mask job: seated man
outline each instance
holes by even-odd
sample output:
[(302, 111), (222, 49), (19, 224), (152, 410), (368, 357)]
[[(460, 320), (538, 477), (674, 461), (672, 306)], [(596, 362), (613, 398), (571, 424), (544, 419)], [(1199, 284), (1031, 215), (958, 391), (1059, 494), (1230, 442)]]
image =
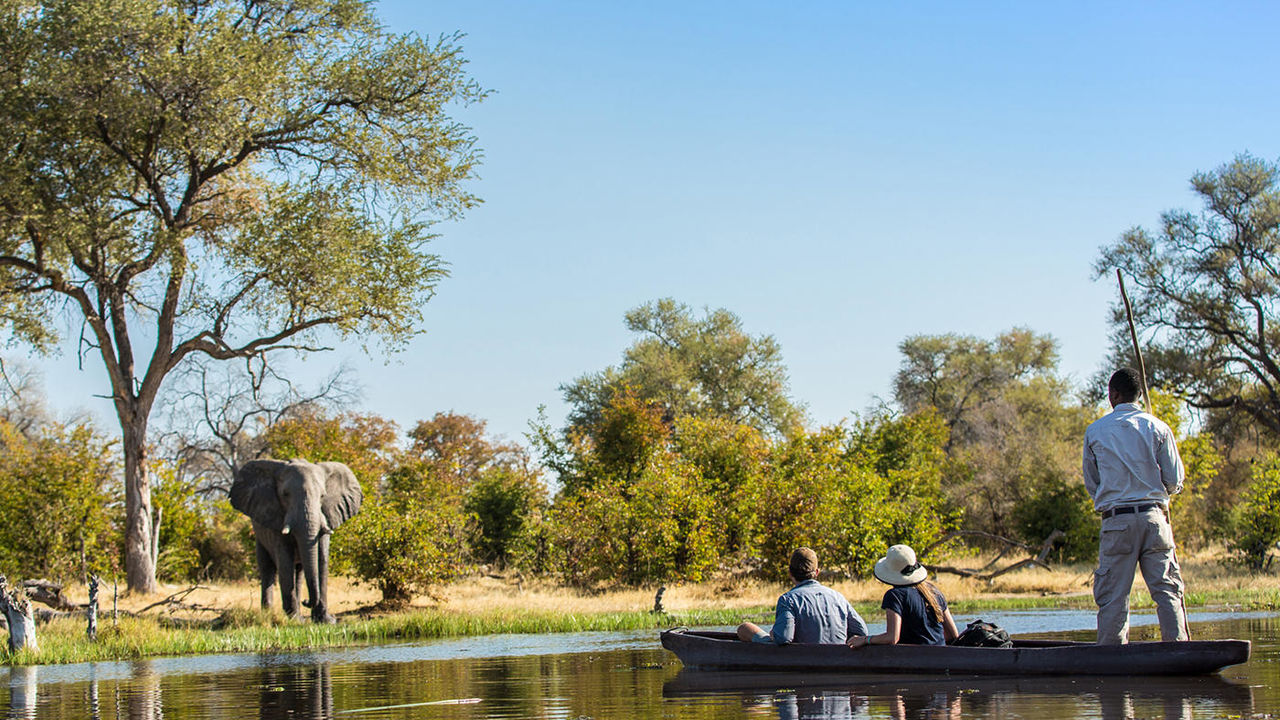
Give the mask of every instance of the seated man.
[(795, 584), (793, 588), (781, 596), (776, 604), (774, 625), (769, 633), (753, 623), (745, 622), (737, 628), (738, 637), (743, 641), (775, 644), (804, 643), (843, 644), (849, 635), (867, 635), (867, 625), (843, 595), (823, 585), (816, 580), (819, 570), (817, 555), (811, 548), (801, 547), (794, 551), (789, 562), (789, 575)]

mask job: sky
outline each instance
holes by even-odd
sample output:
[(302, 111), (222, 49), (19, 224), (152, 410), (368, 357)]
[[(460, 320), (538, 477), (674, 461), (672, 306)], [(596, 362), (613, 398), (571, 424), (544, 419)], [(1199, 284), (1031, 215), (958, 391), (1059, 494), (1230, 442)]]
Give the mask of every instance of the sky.
[[(459, 32), (472, 77), (493, 94), (454, 115), (473, 129), (485, 158), (469, 188), (485, 202), (461, 219), (440, 224), (433, 247), (452, 272), (426, 310), (425, 333), (395, 356), (366, 356), (355, 344), (292, 365), (299, 379), (320, 378), (345, 363), (364, 389), (359, 409), (393, 419), (405, 430), (440, 411), (456, 411), (486, 420), (493, 434), (519, 441), (542, 404), (556, 426), (565, 415), (559, 385), (617, 363), (634, 337), (623, 327), (626, 310), (666, 296), (695, 308), (730, 309), (752, 335), (772, 334), (781, 346), (793, 397), (806, 406), (811, 426), (838, 422), (890, 398), (901, 342), (911, 335), (953, 333), (989, 338), (1018, 325), (1058, 339), (1062, 372), (1082, 385), (1106, 358), (1108, 305), (1118, 296), (1113, 274), (1093, 279), (1098, 250), (1135, 225), (1157, 228), (1163, 210), (1199, 207), (1188, 180), (1245, 152), (1270, 160), (1280, 157), (1279, 3), (1257, 2), (735, 2), (453, 1), (386, 0), (376, 11), (390, 31), (433, 37)], [(42, 362), (50, 403), (66, 412), (88, 409), (113, 426), (105, 377), (90, 357), (79, 370), (70, 345), (61, 357)]]

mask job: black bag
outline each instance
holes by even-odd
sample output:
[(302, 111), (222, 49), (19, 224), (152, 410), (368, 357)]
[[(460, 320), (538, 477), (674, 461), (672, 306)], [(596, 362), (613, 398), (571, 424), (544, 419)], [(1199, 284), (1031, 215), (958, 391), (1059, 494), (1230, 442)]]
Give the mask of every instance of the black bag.
[(1012, 647), (1012, 641), (1008, 633), (997, 625), (978, 619), (968, 625), (950, 645), (966, 647), (984, 647), (1005, 648)]

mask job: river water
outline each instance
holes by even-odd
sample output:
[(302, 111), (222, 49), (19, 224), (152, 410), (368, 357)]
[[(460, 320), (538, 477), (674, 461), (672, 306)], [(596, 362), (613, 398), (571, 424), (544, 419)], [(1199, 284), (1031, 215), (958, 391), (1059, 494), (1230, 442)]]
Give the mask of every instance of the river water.
[[(992, 718), (1280, 718), (1280, 617), (1270, 613), (1198, 612), (1190, 618), (1195, 639), (1239, 638), (1253, 641), (1252, 660), (1212, 676), (1193, 678), (967, 678), (951, 676), (881, 676), (683, 672), (675, 657), (660, 647), (656, 631), (489, 637), (290, 654), (205, 656), (0, 670), (0, 705), (14, 718), (75, 718), (149, 720), (160, 718), (444, 719), (535, 718), (575, 720), (625, 718), (825, 718)], [(1091, 640), (1094, 614), (1080, 611), (1007, 612), (988, 617), (1020, 636)], [(1132, 639), (1150, 639), (1157, 631), (1154, 616), (1134, 615)]]

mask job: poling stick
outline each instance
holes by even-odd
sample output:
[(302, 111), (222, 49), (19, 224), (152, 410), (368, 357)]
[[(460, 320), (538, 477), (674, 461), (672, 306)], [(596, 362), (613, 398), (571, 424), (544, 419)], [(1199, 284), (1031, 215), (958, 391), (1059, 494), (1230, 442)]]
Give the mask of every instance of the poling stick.
[(1150, 413), (1153, 409), (1153, 404), (1147, 383), (1144, 363), (1139, 344), (1131, 306), (1125, 287), (1121, 270), (1117, 268), (1116, 273), (1123, 302), (1125, 307), (1132, 344), (1138, 362), (1143, 394)]

